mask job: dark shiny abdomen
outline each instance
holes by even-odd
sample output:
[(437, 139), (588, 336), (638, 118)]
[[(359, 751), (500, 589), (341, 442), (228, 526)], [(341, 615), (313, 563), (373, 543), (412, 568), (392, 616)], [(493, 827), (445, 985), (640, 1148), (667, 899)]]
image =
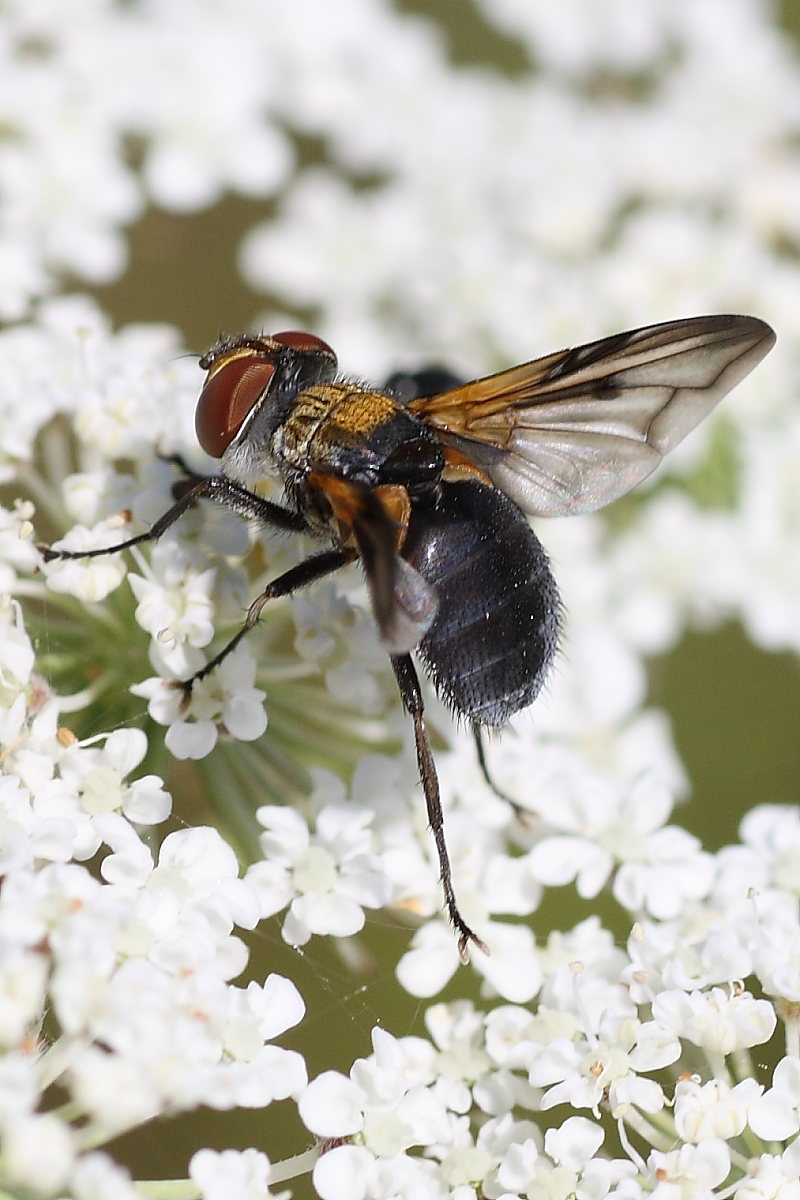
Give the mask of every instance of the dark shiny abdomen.
[(475, 481), (444, 483), (436, 506), (415, 505), (402, 554), (434, 588), (440, 602), (436, 619), (417, 650), (441, 696), (459, 714), (481, 724), (498, 725), (531, 703), (539, 692), (556, 649), (559, 611), (558, 595), (545, 552), (519, 508), (502, 493)]

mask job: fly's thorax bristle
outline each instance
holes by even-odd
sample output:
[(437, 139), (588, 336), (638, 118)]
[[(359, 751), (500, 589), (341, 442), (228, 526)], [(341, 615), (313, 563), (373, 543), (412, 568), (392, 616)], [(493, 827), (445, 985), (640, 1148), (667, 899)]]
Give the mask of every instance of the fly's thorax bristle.
[(377, 428), (393, 420), (397, 413), (399, 407), (396, 400), (382, 392), (369, 390), (350, 383), (322, 386), (309, 390), (330, 393), (330, 418), (340, 429), (357, 436), (367, 436)]
[(273, 447), (275, 457), (291, 469), (301, 469), (305, 466), (316, 466), (328, 459), (330, 453), (340, 446), (367, 442), (374, 431), (392, 421), (399, 411), (396, 401), (380, 392), (371, 391), (350, 383), (318, 384), (304, 390), (296, 398), (286, 420), (276, 432)]

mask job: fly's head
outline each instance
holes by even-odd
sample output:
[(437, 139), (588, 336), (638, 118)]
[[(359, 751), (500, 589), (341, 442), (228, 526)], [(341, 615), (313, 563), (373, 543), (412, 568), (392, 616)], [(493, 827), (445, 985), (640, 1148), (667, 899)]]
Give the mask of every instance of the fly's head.
[(221, 341), (200, 359), (200, 365), (208, 374), (197, 404), (194, 424), (199, 443), (208, 454), (221, 461), (223, 475), (245, 486), (252, 486), (264, 477), (280, 474), (280, 462), (274, 451), (276, 436), (289, 418), (298, 395), (308, 387), (333, 380), (337, 369), (336, 356), (328, 344), (311, 334), (297, 331), (286, 331), (272, 335), (255, 336), (241, 335)]

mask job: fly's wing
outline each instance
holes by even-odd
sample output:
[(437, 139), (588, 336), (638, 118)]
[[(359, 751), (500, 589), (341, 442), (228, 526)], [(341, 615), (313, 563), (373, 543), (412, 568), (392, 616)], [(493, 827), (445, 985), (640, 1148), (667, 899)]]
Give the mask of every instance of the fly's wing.
[(645, 327), (565, 350), (431, 397), (413, 400), (408, 407), (438, 432), (442, 442), (470, 460), (527, 513), (552, 517), (595, 510), (620, 497), (652, 473), (666, 453), (679, 443), (772, 348), (776, 335), (766, 323), (749, 316), (723, 315), (692, 318)]
[(363, 565), (372, 607), (384, 647), (392, 655), (405, 655), (417, 646), (431, 626), (438, 608), (438, 599), (432, 588), (414, 568), (397, 553), (399, 536), (408, 524), (410, 504), (406, 489), (394, 485), (372, 488), (363, 484), (320, 472), (311, 472), (308, 481), (310, 486), (325, 497), (338, 524), (342, 542), (354, 541)]

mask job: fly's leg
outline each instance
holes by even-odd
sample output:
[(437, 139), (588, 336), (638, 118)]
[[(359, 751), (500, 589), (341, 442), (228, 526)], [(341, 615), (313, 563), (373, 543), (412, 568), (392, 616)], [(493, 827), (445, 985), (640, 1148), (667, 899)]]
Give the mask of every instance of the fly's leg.
[(356, 552), (340, 549), (331, 549), (308, 558), (272, 581), (250, 605), (244, 623), (234, 636), (224, 645), (220, 651), (192, 676), (185, 680), (175, 680), (173, 686), (184, 692), (184, 702), (188, 703), (193, 686), (213, 672), (233, 651), (250, 630), (254, 628), (266, 603), (271, 600), (291, 593), (341, 568), (354, 560)]
[(473, 721), (472, 728), (475, 743), (479, 767), (486, 783), (496, 796), (511, 807), (518, 819), (523, 820), (531, 818), (531, 813), (500, 788), (495, 782), (489, 769), (484, 738), (485, 727)]
[(118, 552), (159, 539), (198, 499), (206, 498), (236, 512), (243, 517), (256, 520), (265, 525), (292, 532), (301, 532), (307, 528), (307, 522), (302, 515), (249, 492), (222, 476), (199, 477), (156, 522), (148, 530), (110, 546), (90, 550), (70, 551), (41, 545), (40, 550), (45, 560), (93, 558)]
[(192, 468), (188, 464), (180, 453), (165, 455), (159, 455), (162, 461), (172, 464), (179, 469), (184, 478), (182, 481), (178, 481), (178, 487), (181, 483), (188, 484), (199, 481), (204, 477)]
[[(114, 553), (157, 540), (199, 499), (206, 498), (262, 524), (291, 532), (301, 532), (307, 528), (307, 521), (300, 513), (285, 508), (250, 492), (222, 476), (199, 477), (191, 472), (187, 487), (172, 506), (146, 531), (111, 546), (90, 550), (73, 551), (39, 547), (45, 560), (92, 558)], [(174, 686), (182, 690), (187, 703), (194, 684), (213, 672), (257, 623), (261, 612), (268, 600), (288, 594), (344, 566), (356, 557), (354, 550), (332, 549), (311, 557), (272, 581), (250, 606), (244, 624), (229, 642), (202, 668), (187, 680), (173, 682)], [(180, 459), (173, 459), (178, 465), (185, 466)]]
[(453, 887), (450, 862), (445, 839), (439, 785), (434, 761), (424, 721), (424, 704), (417, 674), (410, 655), (390, 656), (404, 707), (413, 720), (417, 760), (426, 804), (429, 823), (435, 843), (440, 869), (440, 877), (446, 909), (458, 936), (458, 949), (462, 961), (469, 962), (468, 946), (472, 943), (485, 953), (489, 953), (488, 947), (466, 923), (460, 912)]

